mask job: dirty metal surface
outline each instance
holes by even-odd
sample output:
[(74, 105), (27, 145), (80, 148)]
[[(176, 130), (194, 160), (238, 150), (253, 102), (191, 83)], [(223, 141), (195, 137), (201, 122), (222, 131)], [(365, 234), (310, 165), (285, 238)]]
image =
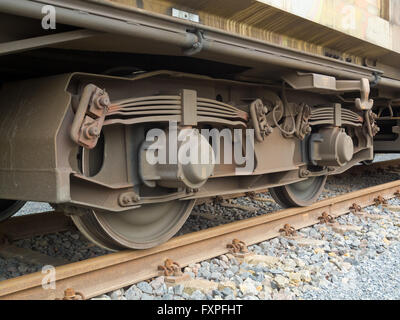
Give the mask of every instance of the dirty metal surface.
[[(306, 3), (289, 0), (282, 1), (262, 0), (229, 1), (229, 10), (226, 5), (226, 0), (203, 1), (171, 0), (166, 1), (158, 0), (146, 0), (138, 2), (133, 0), (89, 0), (89, 2), (102, 3), (127, 9), (143, 9), (149, 12), (165, 15), (173, 16), (172, 10), (174, 9), (187, 14), (179, 15), (180, 20), (190, 20), (190, 15), (197, 15), (199, 24), (217, 28), (233, 33), (258, 39), (295, 49), (322, 55), (329, 54), (333, 57), (339, 55), (346, 59), (350, 59), (358, 64), (362, 64), (362, 57), (383, 55), (386, 50), (400, 52), (395, 36), (398, 32), (396, 22), (396, 4), (392, 5), (389, 0), (363, 0), (355, 2), (351, 0), (331, 0), (327, 1), (311, 0)], [(315, 36), (312, 40), (308, 39), (311, 31)]]

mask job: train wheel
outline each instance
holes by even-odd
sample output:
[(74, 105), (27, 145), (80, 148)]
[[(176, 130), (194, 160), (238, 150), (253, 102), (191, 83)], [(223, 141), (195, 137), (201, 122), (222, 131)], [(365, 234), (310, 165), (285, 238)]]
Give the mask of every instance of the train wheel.
[(8, 200), (1, 200), (0, 198), (0, 222), (4, 221), (12, 216), (16, 213), (23, 207), (25, 203), (24, 201)]
[(177, 233), (189, 216), (196, 200), (176, 200), (168, 203), (148, 204), (136, 209), (121, 213), (111, 213), (97, 212), (93, 209), (91, 213), (80, 216), (72, 216), (73, 221), (81, 232), (90, 240), (99, 246), (112, 251), (124, 249), (144, 249), (154, 247), (167, 241)]
[(315, 202), (318, 198), (322, 192), (327, 178), (326, 176), (321, 176), (319, 177), (311, 177), (306, 180), (292, 184), (273, 188), (269, 190), (274, 200), (280, 205), (285, 208), (292, 207), (301, 207), (308, 206)]
[(367, 166), (371, 165), (374, 161), (374, 159), (370, 160), (365, 160), (361, 162), (362, 164)]

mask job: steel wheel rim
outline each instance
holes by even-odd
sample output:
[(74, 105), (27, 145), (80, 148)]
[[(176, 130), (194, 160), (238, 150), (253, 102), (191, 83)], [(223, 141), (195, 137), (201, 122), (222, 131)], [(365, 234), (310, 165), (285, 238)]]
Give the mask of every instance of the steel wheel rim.
[(90, 240), (99, 246), (112, 251), (117, 251), (123, 249), (145, 249), (157, 246), (167, 241), (177, 233), (186, 221), (190, 214), (195, 202), (194, 200), (177, 200), (166, 203), (144, 205), (140, 208), (130, 210), (122, 213), (104, 212), (98, 212), (94, 210), (90, 213), (80, 216), (73, 216), (72, 219), (80, 231)]
[(25, 201), (9, 200), (4, 200), (0, 199), (0, 222), (4, 221), (11, 217), (15, 214), (25, 205)]
[(283, 207), (303, 207), (308, 206), (314, 203), (318, 198), (322, 192), (327, 178), (326, 176), (321, 176), (319, 177), (312, 177), (302, 181), (295, 183), (269, 189), (270, 193), (276, 202)]
[[(121, 213), (115, 212), (108, 212), (92, 209), (90, 213), (85, 214), (81, 216), (72, 216), (71, 218), (81, 233), (85, 235), (90, 241), (105, 249), (112, 251), (117, 251), (123, 249), (146, 249), (154, 247), (167, 241), (177, 233), (188, 218), (195, 203), (195, 200), (175, 200), (169, 202), (143, 205), (139, 208), (129, 210)], [(82, 148), (82, 162), (80, 165), (82, 173), (86, 176), (92, 176), (97, 174), (101, 170), (102, 164), (102, 151), (101, 154)], [(98, 143), (97, 148), (101, 148), (101, 143), (104, 144), (104, 135), (102, 142)], [(93, 172), (90, 171), (96, 167), (98, 169)], [(90, 161), (91, 157), (94, 158), (95, 162)], [(94, 163), (94, 168), (90, 166)]]
[(327, 177), (325, 176), (318, 177), (312, 177), (305, 180), (287, 186), (287, 191), (289, 195), (295, 202), (301, 206), (307, 206), (315, 202), (321, 193), (325, 184)]

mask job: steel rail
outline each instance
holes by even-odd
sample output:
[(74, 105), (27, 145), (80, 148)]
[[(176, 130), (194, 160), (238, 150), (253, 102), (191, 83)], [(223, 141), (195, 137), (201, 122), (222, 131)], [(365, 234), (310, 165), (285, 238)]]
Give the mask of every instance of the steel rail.
[[(44, 18), (41, 9), (47, 2), (57, 7), (57, 21), (64, 24), (115, 34), (120, 34), (143, 39), (151, 39), (157, 42), (165, 43), (185, 50), (191, 48), (201, 40), (193, 33), (187, 31), (188, 26), (186, 21), (163, 16), (158, 14), (151, 14), (142, 10), (129, 10), (119, 17), (111, 16), (107, 11), (102, 13), (89, 11), (75, 6), (68, 8), (67, 3), (57, 3), (53, 1), (1, 0), (0, 5), (0, 12), (38, 19)], [(354, 79), (366, 78), (370, 81), (376, 81), (376, 74), (384, 74), (379, 70), (360, 66), (287, 48), (283, 48), (251, 38), (232, 34), (213, 28), (191, 23), (191, 28), (208, 30), (199, 57), (222, 56), (235, 60), (237, 64), (244, 61), (255, 64), (271, 64), (286, 68), (330, 75), (341, 78)], [(383, 77), (379, 81), (379, 86), (400, 89), (400, 81)], [(131, 13), (130, 17), (127, 13)]]
[(140, 251), (124, 251), (61, 266), (56, 268), (56, 289), (43, 289), (42, 282), (44, 275), (39, 272), (0, 282), (0, 299), (49, 299), (62, 298), (64, 290), (71, 288), (82, 293), (86, 299), (151, 278), (158, 275), (157, 267), (162, 264), (168, 258), (178, 262), (183, 267), (187, 265), (215, 257), (228, 252), (227, 245), (231, 243), (233, 239), (240, 239), (249, 245), (261, 242), (280, 235), (280, 231), (286, 223), (298, 229), (319, 223), (319, 217), (325, 212), (334, 217), (348, 213), (351, 206), (356, 203), (362, 207), (370, 206), (379, 195), (385, 198), (393, 198), (400, 187), (400, 180), (357, 191), (319, 202), (309, 207), (288, 209), (258, 217), (248, 219), (177, 237), (158, 247)]

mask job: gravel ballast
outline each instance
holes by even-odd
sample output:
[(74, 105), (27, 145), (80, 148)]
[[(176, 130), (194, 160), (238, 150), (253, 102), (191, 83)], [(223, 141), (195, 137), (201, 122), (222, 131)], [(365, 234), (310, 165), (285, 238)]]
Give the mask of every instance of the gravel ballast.
[(400, 299), (400, 280), (398, 267), (400, 260), (400, 200), (394, 199), (389, 201), (389, 208), (371, 206), (364, 210), (366, 216), (351, 214), (340, 217), (334, 225), (320, 224), (300, 230), (296, 238), (278, 237), (249, 247), (251, 254), (242, 259), (237, 258), (233, 255), (228, 254), (184, 268), (184, 272), (189, 274), (193, 280), (176, 285), (167, 285), (164, 277), (159, 277), (148, 283), (142, 282), (127, 288), (94, 299), (145, 300), (153, 299), (172, 300), (222, 300), (241, 299), (245, 300), (296, 299)]

